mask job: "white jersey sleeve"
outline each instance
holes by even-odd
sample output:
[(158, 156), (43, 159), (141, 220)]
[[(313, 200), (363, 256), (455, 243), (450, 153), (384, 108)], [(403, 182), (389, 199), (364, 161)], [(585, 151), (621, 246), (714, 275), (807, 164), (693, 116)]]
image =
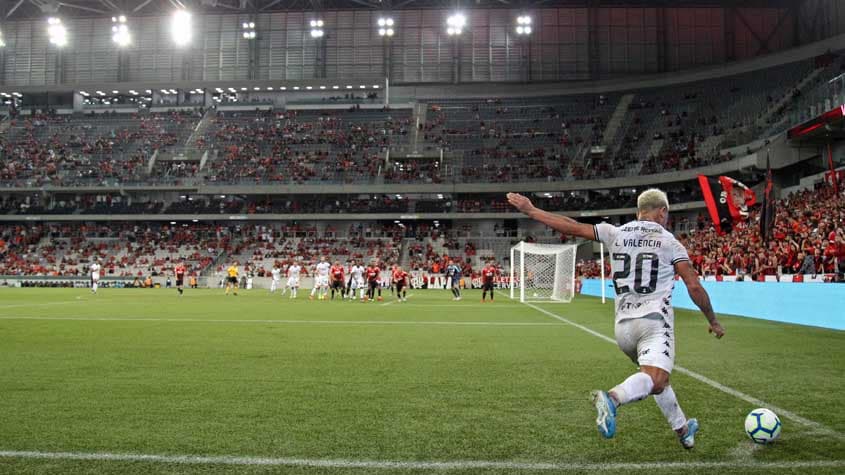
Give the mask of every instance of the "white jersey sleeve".
[(593, 240), (602, 242), (605, 246), (609, 248), (611, 243), (614, 241), (618, 232), (619, 228), (613, 225), (606, 223), (602, 222), (594, 226), (594, 232), (595, 236)]

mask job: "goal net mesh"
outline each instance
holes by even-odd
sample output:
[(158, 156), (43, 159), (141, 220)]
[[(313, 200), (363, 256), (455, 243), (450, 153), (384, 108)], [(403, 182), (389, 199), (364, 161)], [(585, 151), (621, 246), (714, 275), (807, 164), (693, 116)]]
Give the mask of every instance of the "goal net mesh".
[(575, 293), (575, 270), (577, 245), (538, 244), (521, 242), (511, 248), (510, 293), (511, 299), (518, 299), (522, 302), (555, 302), (570, 303)]

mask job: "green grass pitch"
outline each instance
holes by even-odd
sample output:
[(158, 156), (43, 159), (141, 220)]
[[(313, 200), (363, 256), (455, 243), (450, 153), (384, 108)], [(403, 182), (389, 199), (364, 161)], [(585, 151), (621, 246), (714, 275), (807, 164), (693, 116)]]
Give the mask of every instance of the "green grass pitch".
[[(551, 473), (843, 473), (845, 469), (845, 413), (841, 405), (845, 376), (845, 333), (721, 315), (728, 334), (720, 342), (708, 335), (704, 319), (698, 312), (676, 311), (677, 365), (823, 426), (804, 424), (779, 414), (785, 426), (779, 442), (771, 446), (754, 446), (743, 432), (744, 417), (755, 405), (678, 371), (672, 384), (688, 417), (698, 417), (702, 427), (695, 450), (683, 451), (652, 399), (621, 408), (616, 438), (604, 441), (597, 433), (588, 391), (616, 385), (636, 369), (614, 345), (532, 308), (497, 295), (496, 303), (480, 304), (480, 291), (466, 291), (463, 302), (452, 302), (450, 292), (414, 290), (407, 303), (397, 303), (388, 295), (383, 303), (308, 301), (304, 290), (296, 302), (258, 289), (227, 297), (218, 290), (188, 290), (181, 299), (174, 290), (102, 290), (95, 296), (83, 289), (1, 289), (0, 294), (0, 473)], [(543, 304), (537, 306), (612, 338), (612, 304), (579, 296), (572, 304)], [(99, 454), (221, 457), (207, 460), (72, 459), (71, 455)], [(37, 458), (21, 456), (22, 451), (37, 452)]]

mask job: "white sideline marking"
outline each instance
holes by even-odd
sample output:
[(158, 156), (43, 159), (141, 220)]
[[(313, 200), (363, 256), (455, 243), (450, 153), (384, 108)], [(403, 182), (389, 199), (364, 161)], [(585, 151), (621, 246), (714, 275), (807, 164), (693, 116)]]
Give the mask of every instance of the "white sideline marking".
[[(730, 395), (747, 402), (757, 407), (765, 407), (770, 409), (779, 415), (799, 424), (810, 428), (819, 433), (842, 439), (845, 435), (822, 424), (808, 419), (759, 399), (722, 384), (705, 376), (683, 367), (677, 365), (673, 368), (676, 372), (687, 375), (716, 389)], [(618, 344), (615, 340), (605, 335), (546, 310), (529, 303), (523, 304), (560, 321), (566, 323), (612, 344)]]
[[(394, 304), (399, 302), (398, 297), (397, 298), (397, 299), (392, 301), (381, 304), (381, 306), (386, 306)], [(412, 293), (407, 295), (407, 298), (413, 297), (414, 294)]]
[(166, 318), (149, 318), (145, 317), (133, 318), (89, 317), (50, 317), (0, 316), (0, 320), (33, 320), (56, 321), (83, 321), (132, 322), (136, 321), (143, 322), (177, 322), (200, 323), (233, 323), (286, 324), (326, 324), (349, 325), (420, 325), (469, 326), (547, 326), (561, 327), (565, 326), (557, 323), (537, 322), (524, 322), (460, 321), (376, 321), (368, 320), (364, 321), (342, 320), (282, 320), (266, 319), (262, 320), (246, 319), (241, 320), (235, 319), (200, 319), (184, 318), (180, 319)]
[(64, 301), (44, 303), (34, 303), (20, 304), (0, 305), (0, 309), (11, 308), (34, 307), (61, 305), (80, 303), (85, 301), (77, 296), (77, 300)]
[(615, 472), (639, 470), (727, 469), (790, 469), (833, 468), (845, 467), (845, 460), (813, 461), (759, 462), (754, 461), (690, 462), (599, 463), (567, 462), (531, 462), (474, 460), (458, 461), (402, 461), (378, 460), (323, 459), (227, 456), (175, 455), (102, 453), (19, 451), (0, 451), (0, 457), (26, 459), (33, 459), (138, 462), (170, 464), (261, 466), (288, 466), (330, 468), (429, 470), (501, 469), (508, 470), (588, 471)]

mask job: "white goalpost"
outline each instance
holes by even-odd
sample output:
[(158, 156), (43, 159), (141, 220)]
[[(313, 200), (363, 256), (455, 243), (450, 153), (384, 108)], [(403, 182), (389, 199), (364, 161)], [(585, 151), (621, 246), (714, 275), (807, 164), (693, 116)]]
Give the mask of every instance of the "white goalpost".
[(577, 245), (538, 244), (521, 242), (511, 248), (510, 255), (510, 299), (517, 299), (521, 302), (551, 302), (570, 303), (575, 293), (575, 272)]

